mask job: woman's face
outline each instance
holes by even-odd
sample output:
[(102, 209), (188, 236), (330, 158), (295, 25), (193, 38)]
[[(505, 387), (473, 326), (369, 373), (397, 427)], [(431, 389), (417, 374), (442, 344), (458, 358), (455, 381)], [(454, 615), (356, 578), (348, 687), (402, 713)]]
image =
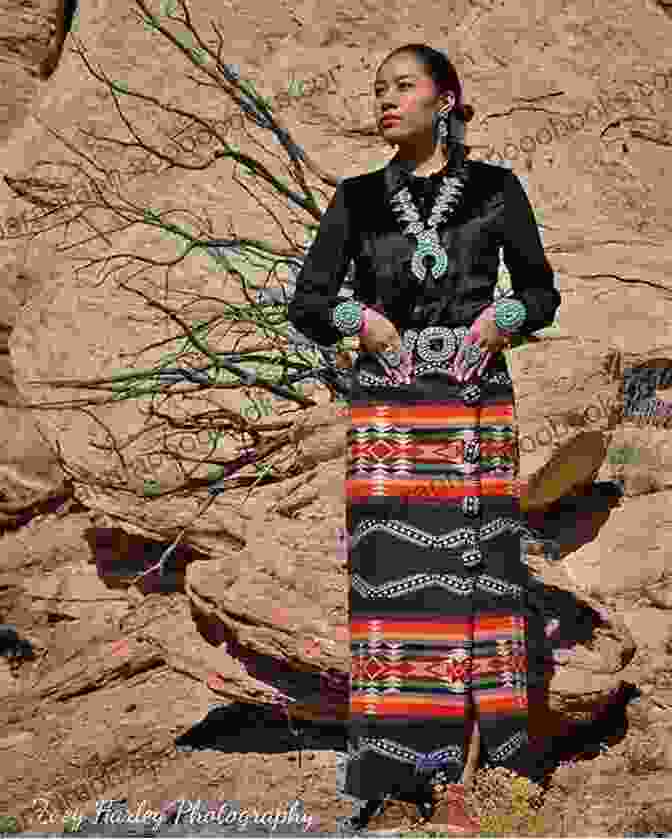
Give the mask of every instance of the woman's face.
[[(392, 144), (408, 145), (421, 138), (425, 138), (432, 133), (433, 117), (436, 111), (445, 105), (453, 106), (455, 99), (451, 92), (438, 98), (435, 83), (425, 72), (423, 66), (410, 54), (400, 54), (391, 58), (380, 68), (374, 85), (376, 122), (383, 138)], [(381, 122), (387, 114), (398, 117), (396, 121)]]

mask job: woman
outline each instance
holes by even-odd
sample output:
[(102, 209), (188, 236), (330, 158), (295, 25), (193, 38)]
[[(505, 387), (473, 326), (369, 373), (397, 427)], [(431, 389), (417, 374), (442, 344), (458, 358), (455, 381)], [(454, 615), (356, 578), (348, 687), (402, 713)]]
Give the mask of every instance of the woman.
[[(379, 67), (375, 83), (376, 116), (383, 138), (399, 150), (385, 168), (340, 182), (302, 267), (288, 314), (292, 324), (319, 343), (332, 345), (343, 335), (359, 335), (362, 350), (354, 367), (348, 451), (346, 523), (350, 538), (351, 584), (349, 594), (352, 663), (346, 792), (367, 803), (349, 823), (358, 829), (383, 808), (386, 797), (416, 803), (420, 817), (432, 816), (436, 788), (449, 791), (451, 829), (465, 832), (476, 827), (464, 811), (464, 795), (478, 758), (538, 780), (542, 771), (527, 739), (526, 569), (520, 557), (521, 516), (516, 487), (518, 461), (513, 390), (502, 350), (515, 332), (525, 335), (551, 324), (560, 301), (529, 202), (517, 177), (508, 169), (469, 160), (462, 129), (474, 110), (462, 103), (461, 84), (449, 59), (429, 46), (411, 44), (393, 51)], [(501, 249), (511, 276), (513, 295), (493, 302)], [(353, 300), (337, 296), (352, 259), (355, 265)]]

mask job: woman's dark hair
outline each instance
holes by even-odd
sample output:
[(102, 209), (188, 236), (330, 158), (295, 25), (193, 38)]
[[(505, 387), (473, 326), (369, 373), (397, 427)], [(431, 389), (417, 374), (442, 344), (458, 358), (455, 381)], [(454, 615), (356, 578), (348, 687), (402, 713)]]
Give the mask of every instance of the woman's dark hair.
[(454, 94), (456, 101), (454, 108), (455, 115), (465, 123), (470, 121), (475, 113), (471, 105), (465, 105), (462, 101), (462, 87), (455, 68), (450, 60), (441, 52), (425, 44), (409, 44), (393, 50), (381, 63), (378, 70), (389, 60), (399, 54), (412, 54), (423, 67), (426, 74), (432, 78), (438, 89), (440, 95), (450, 91)]

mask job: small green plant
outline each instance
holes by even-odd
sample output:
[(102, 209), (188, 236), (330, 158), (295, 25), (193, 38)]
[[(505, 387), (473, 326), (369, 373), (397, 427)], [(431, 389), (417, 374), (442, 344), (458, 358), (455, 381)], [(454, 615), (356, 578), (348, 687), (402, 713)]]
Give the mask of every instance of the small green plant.
[(12, 816), (0, 815), (0, 833), (19, 833), (19, 826), (16, 818)]
[(155, 480), (144, 480), (143, 491), (144, 496), (149, 497), (153, 497), (161, 494), (162, 490), (159, 482)]
[(221, 466), (214, 466), (209, 468), (208, 473), (208, 480), (213, 482), (217, 481), (226, 476), (227, 471), (225, 467)]
[(80, 830), (81, 824), (80, 818), (74, 815), (70, 815), (65, 817), (63, 821), (64, 826), (63, 831), (64, 833), (77, 832)]
[(299, 98), (303, 95), (304, 91), (304, 85), (303, 81), (299, 80), (292, 79), (288, 86), (287, 95), (291, 97), (295, 97)]
[(631, 446), (626, 445), (615, 449), (609, 452), (608, 459), (609, 463), (613, 465), (633, 465), (639, 463), (641, 459), (640, 450)]

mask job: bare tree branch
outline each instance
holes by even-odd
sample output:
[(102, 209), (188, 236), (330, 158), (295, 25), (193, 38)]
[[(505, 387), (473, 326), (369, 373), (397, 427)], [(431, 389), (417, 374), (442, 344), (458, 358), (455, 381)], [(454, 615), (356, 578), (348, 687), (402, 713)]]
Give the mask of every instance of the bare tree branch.
[[(113, 491), (155, 497), (209, 494), (198, 515), (207, 509), (219, 493), (246, 486), (248, 490), (296, 476), (302, 468), (293, 418), (254, 421), (218, 403), (221, 392), (262, 390), (283, 400), (299, 415), (318, 403), (300, 390), (305, 379), (327, 386), (333, 397), (348, 390), (347, 376), (336, 366), (331, 348), (289, 346), (294, 334), (287, 323), (287, 292), (279, 268), (298, 269), (305, 253), (286, 221), (314, 228), (322, 214), (306, 176), (309, 171), (324, 185), (337, 186), (339, 179), (321, 169), (295, 141), (269, 104), (222, 59), (227, 39), (211, 20), (217, 43), (209, 46), (195, 28), (187, 1), (179, 0), (181, 13), (162, 21), (143, 0), (135, 0), (137, 18), (177, 51), (195, 71), (189, 79), (226, 97), (243, 116), (243, 125), (251, 150), (258, 148), (271, 160), (268, 164), (228, 142), (212, 119), (110, 79), (102, 68), (96, 68), (79, 41), (75, 50), (92, 76), (107, 90), (128, 138), (100, 136), (81, 128), (81, 135), (101, 149), (113, 150), (116, 156), (140, 151), (148, 162), (146, 172), (204, 171), (227, 159), (250, 176), (245, 183), (233, 169), (232, 180), (266, 212), (283, 239), (282, 245), (228, 231), (228, 237), (218, 237), (210, 218), (202, 218), (189, 207), (151, 209), (130, 198), (122, 186), (145, 173), (136, 171), (122, 179), (119, 169), (112, 172), (97, 154), (83, 151), (77, 144), (45, 125), (76, 160), (38, 161), (35, 170), (53, 166), (52, 178), (40, 177), (36, 171), (23, 178), (6, 176), (5, 181), (17, 196), (43, 210), (49, 226), (29, 235), (33, 237), (63, 230), (63, 242), (57, 249), (77, 264), (74, 273), (77, 282), (91, 271), (97, 274), (95, 286), (112, 280), (118, 289), (142, 301), (149, 320), (175, 326), (168, 337), (121, 356), (132, 359), (132, 367), (114, 375), (89, 380), (73, 378), (39, 382), (42, 386), (86, 392), (81, 398), (20, 403), (27, 410), (71, 410), (85, 416), (105, 433), (103, 440), (91, 440), (92, 448), (114, 458), (112, 469), (100, 475), (68, 463), (57, 441), (56, 458), (72, 481)], [(170, 286), (171, 273), (189, 258), (206, 250), (243, 293), (243, 303)], [(175, 137), (158, 129), (158, 118), (142, 131), (121, 98), (133, 106), (183, 121), (189, 129), (203, 131), (219, 147), (204, 156), (180, 150)], [(183, 476), (175, 485), (134, 487), (129, 475), (139, 449), (145, 465), (152, 456), (166, 458)], [(177, 256), (161, 258), (152, 252), (132, 253), (115, 247), (115, 239), (137, 227), (179, 241)], [(149, 398), (149, 406), (142, 406), (144, 425), (121, 440), (100, 416), (100, 409), (129, 399), (138, 400)], [(208, 433), (206, 452), (184, 453), (173, 446), (180, 433)], [(143, 368), (138, 362), (144, 354), (158, 349), (167, 350), (159, 363)], [(248, 127), (268, 132), (282, 151), (266, 147)], [(284, 293), (285, 304), (264, 302), (263, 293), (276, 288)], [(194, 318), (191, 311), (201, 306), (218, 308), (216, 316)], [(266, 276), (262, 284), (248, 279), (245, 263)], [(237, 457), (224, 452), (217, 445), (222, 438), (241, 452)], [(197, 47), (185, 46), (176, 27), (190, 36)], [(224, 338), (235, 345), (233, 351), (217, 349)], [(130, 319), (146, 323), (144, 316), (129, 312)], [(167, 150), (160, 137), (179, 150)], [(78, 235), (79, 224), (87, 228), (85, 235)], [(273, 167), (282, 169), (284, 177), (274, 174)], [(256, 474), (237, 474), (252, 469)]]

